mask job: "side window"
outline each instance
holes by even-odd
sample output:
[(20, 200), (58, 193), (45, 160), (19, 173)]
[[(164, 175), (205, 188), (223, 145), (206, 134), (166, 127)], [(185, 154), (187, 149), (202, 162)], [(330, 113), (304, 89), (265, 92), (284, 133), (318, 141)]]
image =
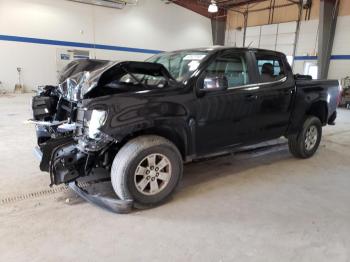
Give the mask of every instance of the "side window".
[(285, 74), (283, 64), (281, 58), (277, 56), (267, 55), (258, 55), (256, 56), (257, 66), (259, 71), (261, 82), (271, 82), (279, 80), (284, 77), (285, 77)]
[(208, 66), (204, 73), (206, 78), (214, 78), (216, 77), (221, 78), (225, 77), (227, 80), (229, 89), (232, 87), (244, 85), (249, 83), (249, 76), (245, 59), (242, 55), (234, 54), (228, 54), (217, 58)]

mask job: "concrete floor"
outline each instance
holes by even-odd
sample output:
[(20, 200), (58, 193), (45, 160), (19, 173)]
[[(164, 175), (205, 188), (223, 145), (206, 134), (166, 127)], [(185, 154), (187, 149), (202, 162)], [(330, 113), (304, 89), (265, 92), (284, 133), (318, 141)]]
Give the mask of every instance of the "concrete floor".
[[(262, 153), (223, 157), (203, 162), (186, 165), (183, 181), (173, 198), (164, 205), (150, 210), (136, 211), (127, 215), (116, 215), (97, 208), (79, 199), (71, 191), (51, 192), (41, 192), (49, 189), (49, 176), (39, 171), (38, 164), (31, 151), (35, 143), (33, 126), (22, 124), (30, 115), (29, 103), (30, 94), (16, 96), (0, 96), (0, 202), (0, 257), (0, 261), (298, 261), (350, 261), (350, 110), (340, 110), (337, 125), (325, 128), (322, 144), (317, 154), (309, 160), (298, 160), (292, 157), (285, 146), (278, 149)], [(4, 203), (7, 198), (13, 199), (8, 203)], [(28, 199), (21, 200), (20, 196)]]

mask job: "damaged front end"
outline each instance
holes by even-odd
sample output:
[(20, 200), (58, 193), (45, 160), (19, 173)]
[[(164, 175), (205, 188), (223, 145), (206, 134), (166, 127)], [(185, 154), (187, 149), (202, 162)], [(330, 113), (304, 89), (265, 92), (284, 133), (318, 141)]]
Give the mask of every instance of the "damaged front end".
[[(57, 185), (74, 181), (78, 178), (89, 175), (91, 171), (94, 167), (98, 167), (109, 168), (109, 154), (114, 150), (109, 148), (114, 143), (114, 139), (105, 134), (101, 133), (99, 129), (106, 117), (106, 111), (84, 109), (79, 102), (70, 107), (69, 113), (65, 114), (68, 118), (64, 120), (60, 119), (56, 120), (33, 120), (36, 125), (38, 145), (36, 149), (37, 155), (41, 156), (40, 165), (41, 170), (50, 173), (51, 181), (51, 185)], [(32, 98), (35, 102), (36, 97)], [(61, 106), (58, 110), (62, 110)]]
[(32, 98), (33, 119), (29, 121), (36, 125), (37, 141), (36, 155), (40, 157), (40, 170), (50, 173), (51, 185), (67, 184), (81, 177), (89, 175), (93, 168), (100, 167), (109, 170), (113, 159), (118, 150), (118, 144), (115, 138), (101, 131), (106, 123), (110, 113), (115, 113), (114, 105), (106, 105), (103, 99), (97, 98), (108, 97), (128, 92), (139, 93), (145, 90), (158, 89), (176, 82), (162, 65), (154, 63), (140, 62), (113, 62), (98, 60), (83, 60), (73, 62), (67, 66), (59, 78), (59, 86), (46, 86), (39, 89), (37, 95)]
[(37, 145), (35, 151), (40, 160), (40, 170), (50, 173), (51, 185), (68, 184), (77, 194), (92, 203), (116, 213), (124, 213), (129, 212), (133, 204), (133, 200), (123, 200), (93, 195), (79, 187), (78, 179), (90, 175), (94, 168), (102, 168), (109, 171), (120, 146), (120, 141), (128, 135), (130, 130), (134, 130), (135, 126), (131, 125), (127, 127), (119, 122), (117, 115), (121, 107), (131, 108), (130, 101), (135, 101), (130, 96), (139, 96), (152, 90), (159, 89), (169, 86), (173, 87), (177, 83), (171, 76), (164, 66), (155, 63), (141, 62), (113, 62), (98, 60), (83, 60), (73, 62), (67, 66), (59, 78), (59, 86), (46, 86), (39, 89), (37, 95), (32, 98), (33, 119), (28, 121), (36, 125)]
[[(97, 109), (90, 110), (83, 107), (82, 102), (85, 94), (93, 89), (97, 84), (97, 77), (100, 71), (106, 70), (111, 64), (110, 62), (89, 60), (83, 62), (84, 66), (79, 63), (73, 62), (61, 75), (61, 81), (64, 77), (68, 77), (57, 86), (46, 86), (39, 89), (37, 95), (33, 97), (32, 101), (33, 119), (28, 121), (36, 125), (37, 142), (38, 146), (35, 148), (35, 152), (40, 160), (40, 171), (50, 172), (51, 185), (57, 185), (74, 181), (78, 178), (89, 175), (93, 167), (100, 167), (109, 168), (108, 163), (109, 147), (113, 144), (114, 139), (100, 132), (99, 129), (104, 123), (107, 116), (107, 110)], [(92, 72), (84, 71), (88, 69), (93, 70)], [(71, 77), (66, 76), (73, 73)]]

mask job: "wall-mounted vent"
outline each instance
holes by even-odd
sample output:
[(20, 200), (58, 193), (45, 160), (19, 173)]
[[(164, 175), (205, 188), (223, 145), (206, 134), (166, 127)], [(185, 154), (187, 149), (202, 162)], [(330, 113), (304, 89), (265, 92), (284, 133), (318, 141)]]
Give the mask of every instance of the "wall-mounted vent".
[(138, 0), (97, 0), (67, 0), (70, 1), (76, 2), (93, 5), (106, 7), (111, 8), (123, 9), (126, 5), (136, 5), (138, 1)]

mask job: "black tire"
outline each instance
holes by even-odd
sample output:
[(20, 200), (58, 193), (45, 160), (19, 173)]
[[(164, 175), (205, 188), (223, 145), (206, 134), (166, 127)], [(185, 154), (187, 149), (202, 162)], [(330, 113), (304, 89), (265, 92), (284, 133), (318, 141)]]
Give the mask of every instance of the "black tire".
[[(111, 180), (113, 188), (118, 197), (124, 200), (127, 199), (133, 199), (135, 207), (140, 208), (149, 207), (163, 203), (171, 194), (175, 189), (181, 179), (183, 170), (183, 164), (181, 155), (176, 146), (168, 140), (162, 137), (151, 135), (145, 135), (133, 139), (126, 143), (120, 150), (115, 157), (112, 165), (111, 174)], [(170, 165), (171, 168), (169, 172), (170, 177), (160, 192), (153, 195), (148, 195), (145, 193), (138, 191), (135, 172), (144, 159), (155, 154), (158, 154), (165, 157)], [(164, 182), (155, 178), (157, 184)], [(145, 175), (148, 179), (149, 179), (149, 175)]]
[[(289, 149), (290, 153), (297, 158), (304, 158), (302, 159), (308, 158), (314, 155), (318, 148), (321, 140), (322, 134), (322, 125), (319, 119), (319, 118), (312, 116), (308, 116), (304, 122), (301, 130), (296, 134), (288, 137), (288, 141)], [(317, 137), (316, 142), (313, 147), (308, 149), (306, 145), (306, 139), (307, 133), (310, 128), (312, 128), (312, 126), (316, 127), (317, 133)]]

